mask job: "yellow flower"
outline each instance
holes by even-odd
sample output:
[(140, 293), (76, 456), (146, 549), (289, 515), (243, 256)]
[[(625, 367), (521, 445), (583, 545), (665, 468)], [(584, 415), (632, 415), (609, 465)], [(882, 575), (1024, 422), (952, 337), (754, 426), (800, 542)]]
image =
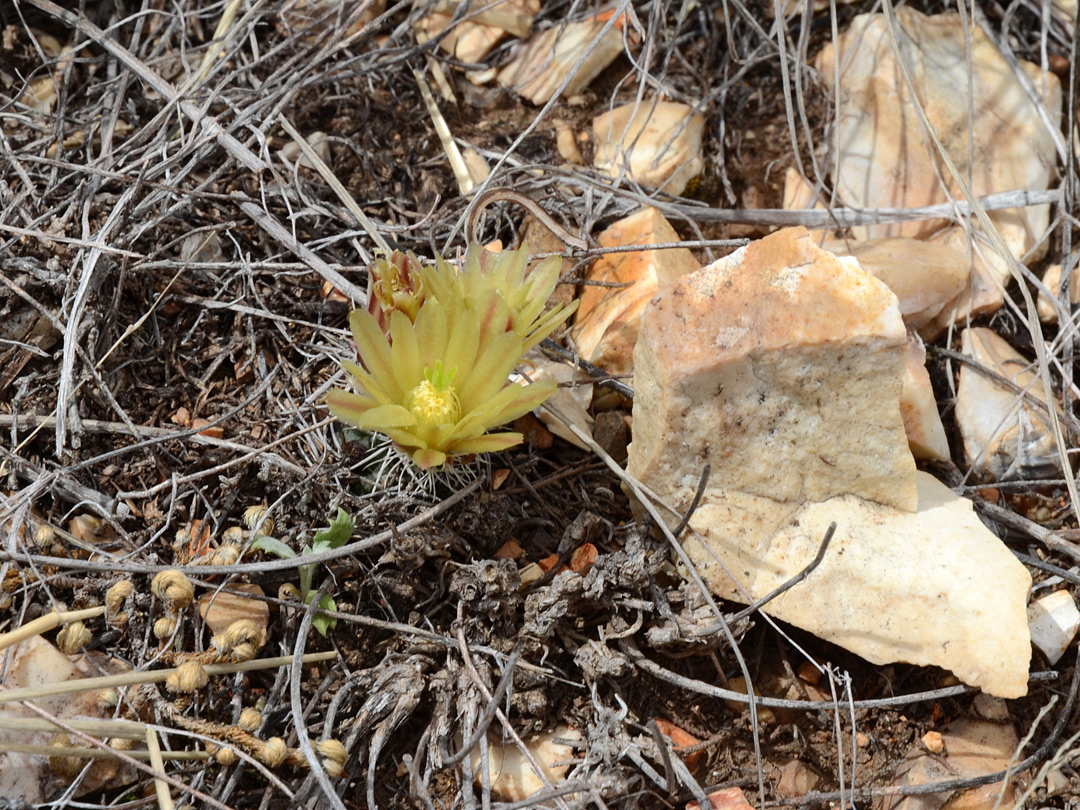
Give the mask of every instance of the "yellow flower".
[(439, 299), (429, 298), (422, 305), (413, 324), (404, 312), (394, 311), (390, 317), (390, 335), (383, 334), (374, 317), (364, 310), (354, 310), (349, 320), (363, 366), (344, 364), (354, 379), (355, 393), (339, 390), (331, 391), (325, 399), (329, 408), (339, 419), (362, 429), (385, 433), (423, 469), (440, 466), (450, 457), (506, 449), (522, 441), (521, 433), (507, 432), (484, 435), (488, 429), (502, 425), (534, 409), (556, 389), (553, 380), (522, 386), (508, 382), (509, 374), (520, 359), (523, 345), (516, 332), (490, 328), (493, 323), (507, 322), (506, 306), (491, 292), (478, 310), (466, 308), (473, 317), (447, 318), (447, 309)]
[(478, 302), (489, 292), (495, 291), (508, 308), (505, 328), (513, 331), (523, 340), (523, 351), (527, 351), (552, 333), (577, 308), (577, 302), (556, 307), (545, 313), (544, 308), (558, 281), (561, 265), (560, 257), (550, 257), (542, 261), (526, 276), (529, 255), (527, 246), (494, 254), (475, 243), (467, 248), (460, 273), (438, 255), (435, 266), (422, 268), (421, 275), (424, 293), (445, 302), (466, 301)]
[(353, 392), (334, 390), (325, 397), (329, 409), (340, 419), (361, 429), (385, 433), (423, 469), (441, 466), (451, 457), (506, 449), (522, 442), (521, 433), (485, 433), (536, 408), (556, 389), (554, 380), (520, 386), (507, 379), (524, 352), (548, 336), (573, 310), (577, 303), (545, 313), (543, 308), (558, 279), (560, 260), (542, 262), (526, 280), (527, 248), (493, 255), (475, 245), (468, 247), (460, 272), (438, 255), (434, 266), (421, 267), (415, 257), (397, 253), (372, 265), (369, 311), (353, 310), (349, 320), (362, 364), (343, 363), (353, 378)]

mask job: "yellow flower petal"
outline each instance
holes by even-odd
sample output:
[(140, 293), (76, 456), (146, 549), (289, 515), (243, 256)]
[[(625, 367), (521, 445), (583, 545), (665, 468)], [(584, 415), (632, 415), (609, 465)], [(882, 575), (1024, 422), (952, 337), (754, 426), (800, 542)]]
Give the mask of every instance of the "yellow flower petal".
[(409, 392), (423, 380), (423, 364), (421, 360), (421, 349), (418, 343), (414, 326), (407, 315), (399, 311), (393, 311), (390, 317), (391, 339), (391, 360), (396, 383), (403, 392)]
[(514, 432), (504, 432), (506, 433), (486, 434), (474, 439), (455, 441), (452, 445), (452, 449), (455, 454), (472, 454), (501, 451), (520, 444), (523, 439), (523, 434)]
[(362, 365), (378, 383), (393, 401), (399, 401), (404, 392), (399, 390), (393, 372), (390, 344), (374, 317), (364, 309), (354, 309), (350, 315), (350, 327), (357, 345)]

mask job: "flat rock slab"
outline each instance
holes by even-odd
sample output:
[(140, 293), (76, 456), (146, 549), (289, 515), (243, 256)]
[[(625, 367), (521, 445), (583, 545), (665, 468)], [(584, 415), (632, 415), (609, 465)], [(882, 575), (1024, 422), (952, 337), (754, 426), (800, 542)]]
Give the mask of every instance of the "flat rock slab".
[[(1025, 605), (1032, 580), (1024, 567), (980, 521), (969, 500), (958, 496), (930, 475), (917, 472), (919, 510), (913, 514), (846, 495), (784, 511), (765, 498), (711, 492), (690, 521), (705, 542), (685, 541), (687, 550), (712, 592), (740, 602), (762, 598), (796, 575), (813, 560), (831, 522), (839, 526), (821, 565), (804, 581), (768, 604), (764, 612), (848, 649), (877, 665), (898, 661), (946, 668), (966, 683), (996, 696), (1014, 698), (1026, 694), (1031, 650)], [(755, 528), (776, 525), (775, 531), (763, 538)]]
[(647, 307), (635, 353), (634, 436), (627, 469), (680, 514), (691, 504), (705, 463), (712, 471), (691, 525), (702, 539), (685, 545), (714, 593), (743, 602), (758, 600), (795, 576), (813, 559), (831, 522), (839, 527), (825, 560), (806, 580), (767, 605), (765, 611), (880, 664), (897, 661), (946, 667), (966, 682), (1002, 697), (1025, 695), (1031, 649), (1025, 607), (1031, 580), (1026, 570), (976, 516), (971, 505), (928, 475), (916, 474), (899, 410), (908, 343), (894, 294), (850, 259), (817, 248), (803, 228), (780, 231), (680, 280)]

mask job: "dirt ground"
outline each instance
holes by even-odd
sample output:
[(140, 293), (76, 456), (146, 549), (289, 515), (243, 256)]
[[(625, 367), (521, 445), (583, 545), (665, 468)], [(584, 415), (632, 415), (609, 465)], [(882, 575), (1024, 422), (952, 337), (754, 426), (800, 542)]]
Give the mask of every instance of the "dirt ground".
[[(385, 238), (422, 256), (461, 250), (466, 205), (413, 74), (441, 65), (457, 101), (437, 100), (452, 134), (497, 167), (493, 183), (525, 191), (568, 227), (594, 234), (645, 201), (646, 191), (621, 189), (588, 168), (567, 167), (555, 148), (556, 123), (588, 132), (594, 114), (647, 88), (699, 103), (706, 116), (705, 171), (683, 196), (712, 209), (779, 208), (785, 168), (820, 145), (831, 102), (807, 66), (833, 32), (828, 10), (789, 20), (786, 44), (806, 99), (792, 145), (769, 3), (633, 3), (644, 33), (577, 98), (542, 109), (491, 83), (477, 88), (434, 42), (419, 46), (412, 30), (423, 4), (392, 3), (373, 21), (355, 27), (367, 4), (240, 3), (221, 58), (202, 67), (227, 3), (204, 0), (109, 0), (95, 3), (0, 2), (0, 513), (4, 631), (54, 610), (93, 607), (123, 578), (134, 583), (123, 628), (94, 620), (88, 649), (141, 669), (160, 667), (161, 648), (151, 629), (164, 614), (150, 583), (160, 569), (186, 565), (197, 595), (257, 583), (270, 610), (264, 656), (334, 651), (334, 660), (303, 666), (297, 691), (286, 667), (219, 677), (188, 699), (159, 689), (146, 710), (176, 731), (164, 744), (171, 750), (204, 748), (176, 716), (234, 727), (244, 706), (262, 708), (257, 738), (281, 737), (292, 750), (311, 740), (338, 739), (349, 755), (334, 780), (294, 762), (264, 772), (250, 763), (180, 762), (169, 773), (228, 807), (346, 806), (392, 808), (510, 806), (678, 807), (726, 787), (742, 787), (751, 806), (880, 806), (905, 755), (927, 733), (974, 714), (977, 694), (946, 672), (900, 664), (877, 667), (794, 628), (736, 616), (741, 606), (719, 603), (730, 625), (719, 633), (706, 599), (679, 575), (666, 544), (635, 518), (617, 477), (598, 459), (525, 420), (530, 443), (433, 478), (421, 477), (379, 440), (330, 419), (321, 397), (344, 380), (336, 359), (356, 356), (347, 330), (348, 284), (363, 290), (374, 245), (329, 183), (287, 153), (289, 131), (328, 133), (327, 166)], [(1019, 785), (1036, 784), (1030, 807), (1080, 808), (1080, 775), (1066, 762), (1052, 790), (1037, 772), (1075, 730), (1076, 641), (1055, 668), (1035, 657), (1028, 697), (1007, 702), (1008, 719), (1020, 737), (1030, 732)], [(566, 781), (517, 806), (492, 800), (457, 750), (478, 727), (502, 734), (504, 720), (523, 737), (569, 726), (579, 732)], [(1062, 481), (1037, 481), (991, 489), (967, 483), (998, 507), (996, 528), (1041, 582), (1054, 575), (1076, 592), (1078, 558)], [(349, 544), (315, 566), (313, 584), (334, 599), (336, 626), (324, 637), (285, 586), (298, 581), (297, 563), (250, 549), (238, 563), (215, 555), (258, 505), (270, 510), (262, 531), (299, 550), (343, 508), (356, 522)], [(987, 21), (1024, 58), (1069, 66), (1075, 35), (1056, 18), (1046, 30), (1035, 3), (985, 4)], [(767, 225), (697, 221), (686, 199), (669, 217), (684, 239), (746, 238), (768, 233)], [(156, 803), (151, 777), (94, 791), (77, 800), (81, 807), (135, 807)], [(952, 446), (959, 447), (950, 410), (952, 372), (946, 338), (930, 350), (932, 372)], [(718, 689), (738, 692), (746, 671), (759, 696), (824, 703), (812, 709), (760, 706), (756, 718)], [(487, 210), (482, 236), (515, 245), (524, 212), (502, 203)], [(207, 650), (211, 633), (189, 608), (173, 644), (184, 652)], [(543, 4), (537, 28), (595, 10), (555, 0)], [(777, 789), (792, 760), (803, 763), (814, 784), (796, 796)], [(577, 549), (591, 542), (598, 554), (591, 567), (557, 577)], [(673, 752), (657, 721), (672, 723), (697, 740)], [(1016, 323), (1005, 313), (986, 321), (1026, 350)], [(523, 586), (520, 570), (554, 555), (555, 568)], [(964, 481), (960, 457), (932, 470), (952, 485)], [(838, 30), (875, 4), (859, 1), (838, 9)], [(484, 61), (499, 66), (518, 41), (510, 37)], [(605, 409), (630, 414), (631, 399), (609, 396)], [(563, 282), (572, 289), (587, 263), (579, 262)], [(1060, 231), (1045, 263), (1062, 260)], [(696, 248), (703, 262), (730, 248)], [(824, 677), (808, 671), (806, 656), (827, 667)], [(952, 4), (910, 3), (936, 13)]]

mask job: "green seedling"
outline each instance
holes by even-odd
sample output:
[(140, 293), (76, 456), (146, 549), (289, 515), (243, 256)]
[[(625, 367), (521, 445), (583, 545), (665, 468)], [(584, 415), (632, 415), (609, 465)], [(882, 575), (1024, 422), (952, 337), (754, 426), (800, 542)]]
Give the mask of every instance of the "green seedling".
[[(318, 531), (310, 545), (305, 545), (298, 554), (301, 558), (337, 548), (346, 544), (351, 537), (356, 523), (343, 509), (339, 508), (337, 515), (329, 527)], [(297, 557), (297, 552), (281, 540), (267, 535), (260, 535), (251, 542), (251, 547), (285, 559)], [(304, 605), (310, 604), (316, 593), (313, 582), (316, 564), (306, 564), (298, 567), (300, 580), (299, 590)], [(317, 612), (313, 619), (313, 624), (323, 637), (336, 626), (337, 619)], [(318, 606), (321, 610), (336, 611), (336, 601), (328, 594), (322, 597)]]

